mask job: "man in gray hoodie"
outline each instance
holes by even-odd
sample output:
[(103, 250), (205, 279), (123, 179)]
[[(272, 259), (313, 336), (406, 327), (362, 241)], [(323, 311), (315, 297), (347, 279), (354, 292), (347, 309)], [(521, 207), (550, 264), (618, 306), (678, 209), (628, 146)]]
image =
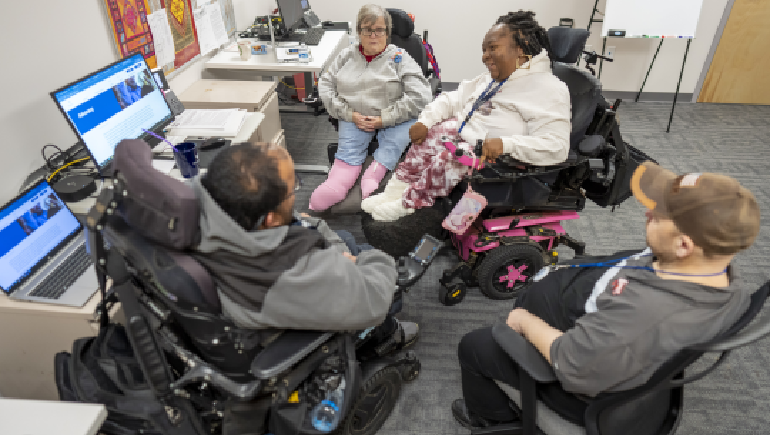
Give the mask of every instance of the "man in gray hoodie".
[[(760, 220), (759, 207), (753, 195), (735, 180), (724, 175), (693, 173), (679, 176), (649, 162), (637, 168), (630, 182), (634, 195), (647, 209), (647, 249), (545, 269), (533, 278), (535, 282), (516, 300), (516, 307), (507, 318), (507, 324), (535, 346), (552, 366), (559, 383), (543, 384), (539, 400), (569, 421), (582, 426), (588, 401), (599, 393), (625, 391), (644, 384), (662, 364), (684, 348), (713, 339), (733, 325), (749, 306), (751, 292), (743, 287), (732, 261), (736, 253), (750, 246), (759, 232)], [(461, 341), (458, 352), (462, 373), (463, 397), (452, 404), (452, 413), (466, 427), (486, 426), (518, 418), (495, 379), (518, 389), (518, 368), (493, 339), (490, 327), (470, 332)]]
[(293, 212), (295, 175), (293, 161), (283, 148), (244, 144), (224, 149), (212, 162), (205, 177), (193, 179), (193, 186), (201, 205), (201, 240), (194, 256), (212, 275), (216, 283), (224, 314), (240, 327), (260, 329), (302, 329), (332, 331), (355, 331), (374, 327), (373, 335), (378, 355), (403, 348), (417, 339), (418, 326), (410, 322), (399, 322), (388, 314), (395, 292), (397, 275), (394, 260), (383, 252), (372, 249), (351, 255), (344, 242), (321, 220), (316, 220), (312, 228), (307, 225), (295, 225)]

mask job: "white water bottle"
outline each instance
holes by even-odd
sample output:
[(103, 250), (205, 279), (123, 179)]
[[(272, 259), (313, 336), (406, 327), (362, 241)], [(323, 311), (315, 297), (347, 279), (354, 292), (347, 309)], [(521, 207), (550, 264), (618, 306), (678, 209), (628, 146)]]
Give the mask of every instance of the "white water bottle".
[(303, 42), (299, 44), (298, 51), (299, 62), (302, 63), (309, 63), (310, 60), (309, 55), (309, 49), (307, 45)]
[(324, 432), (330, 432), (336, 429), (340, 422), (344, 397), (345, 381), (343, 377), (338, 387), (334, 390), (329, 392), (324, 400), (314, 407), (310, 414), (312, 424), (315, 429)]

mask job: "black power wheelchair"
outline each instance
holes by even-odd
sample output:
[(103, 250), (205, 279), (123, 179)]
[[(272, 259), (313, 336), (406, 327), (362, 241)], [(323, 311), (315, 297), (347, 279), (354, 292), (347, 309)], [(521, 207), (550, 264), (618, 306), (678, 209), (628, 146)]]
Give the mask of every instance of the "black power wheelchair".
[[(276, 434), (324, 434), (312, 426), (308, 412), (344, 381), (345, 388), (340, 423), (334, 433), (372, 435), (380, 428), (393, 409), (403, 382), (417, 378), (421, 364), (411, 350), (397, 356), (379, 356), (375, 351), (362, 351), (370, 337), (369, 331), (331, 332), (287, 330), (253, 330), (240, 328), (223, 316), (216, 288), (211, 276), (188, 252), (199, 240), (199, 205), (191, 187), (152, 168), (150, 148), (140, 140), (122, 141), (116, 149), (115, 162), (116, 174), (110, 186), (104, 188), (86, 219), (90, 249), (99, 273), (102, 294), (100, 331), (97, 337), (76, 340), (71, 353), (63, 352), (55, 356), (56, 380), (61, 400), (105, 404), (110, 414), (99, 432), (108, 435)], [(399, 260), (397, 288), (390, 314), (400, 311), (403, 293), (419, 279), (433, 257), (420, 259), (406, 258)], [(114, 317), (118, 302), (125, 318), (120, 325)], [(105, 291), (107, 278), (113, 280), (109, 292)]]
[[(464, 299), (467, 287), (479, 287), (485, 295), (493, 299), (513, 299), (543, 266), (557, 261), (556, 247), (563, 244), (573, 249), (578, 256), (583, 254), (585, 244), (570, 237), (561, 225), (561, 221), (580, 217), (576, 214), (585, 207), (586, 198), (603, 207), (618, 205), (631, 196), (630, 179), (638, 164), (651, 158), (623, 141), (617, 117), (618, 101), (611, 105), (602, 96), (600, 82), (588, 71), (574, 67), (589, 35), (587, 30), (557, 27), (548, 30), (552, 51), (553, 73), (567, 85), (571, 99), (572, 111), (569, 155), (565, 163), (549, 166), (527, 165), (504, 156), (462, 180), (448, 197), (437, 200), (434, 207), (421, 209), (394, 222), (379, 222), (364, 214), (362, 221), (363, 231), (369, 243), (395, 257), (403, 255), (425, 231), (436, 237), (450, 238), (461, 260), (442, 275), (439, 299), (445, 305), (455, 305)], [(441, 222), (469, 187), (487, 199), (488, 204), (471, 227), (463, 234), (450, 234), (441, 228)], [(453, 151), (458, 158), (468, 158), (461, 149)], [(480, 144), (476, 145), (475, 154), (480, 155)]]

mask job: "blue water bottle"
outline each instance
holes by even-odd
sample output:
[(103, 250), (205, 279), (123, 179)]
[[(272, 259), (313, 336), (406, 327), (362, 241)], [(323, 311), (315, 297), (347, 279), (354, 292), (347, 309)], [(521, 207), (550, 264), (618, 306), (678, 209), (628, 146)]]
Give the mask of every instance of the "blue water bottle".
[(312, 424), (315, 429), (324, 432), (330, 432), (336, 429), (340, 422), (344, 398), (344, 393), (345, 381), (344, 377), (336, 389), (327, 393), (326, 398), (313, 408), (310, 414)]

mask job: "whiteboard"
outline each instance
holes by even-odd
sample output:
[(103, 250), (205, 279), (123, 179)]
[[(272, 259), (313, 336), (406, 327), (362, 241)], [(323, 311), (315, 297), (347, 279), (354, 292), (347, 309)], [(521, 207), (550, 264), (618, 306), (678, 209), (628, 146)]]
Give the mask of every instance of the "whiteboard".
[(661, 37), (670, 38), (694, 38), (702, 6), (703, 0), (607, 0), (603, 22), (602, 36), (608, 36), (608, 30), (626, 30), (626, 38)]

